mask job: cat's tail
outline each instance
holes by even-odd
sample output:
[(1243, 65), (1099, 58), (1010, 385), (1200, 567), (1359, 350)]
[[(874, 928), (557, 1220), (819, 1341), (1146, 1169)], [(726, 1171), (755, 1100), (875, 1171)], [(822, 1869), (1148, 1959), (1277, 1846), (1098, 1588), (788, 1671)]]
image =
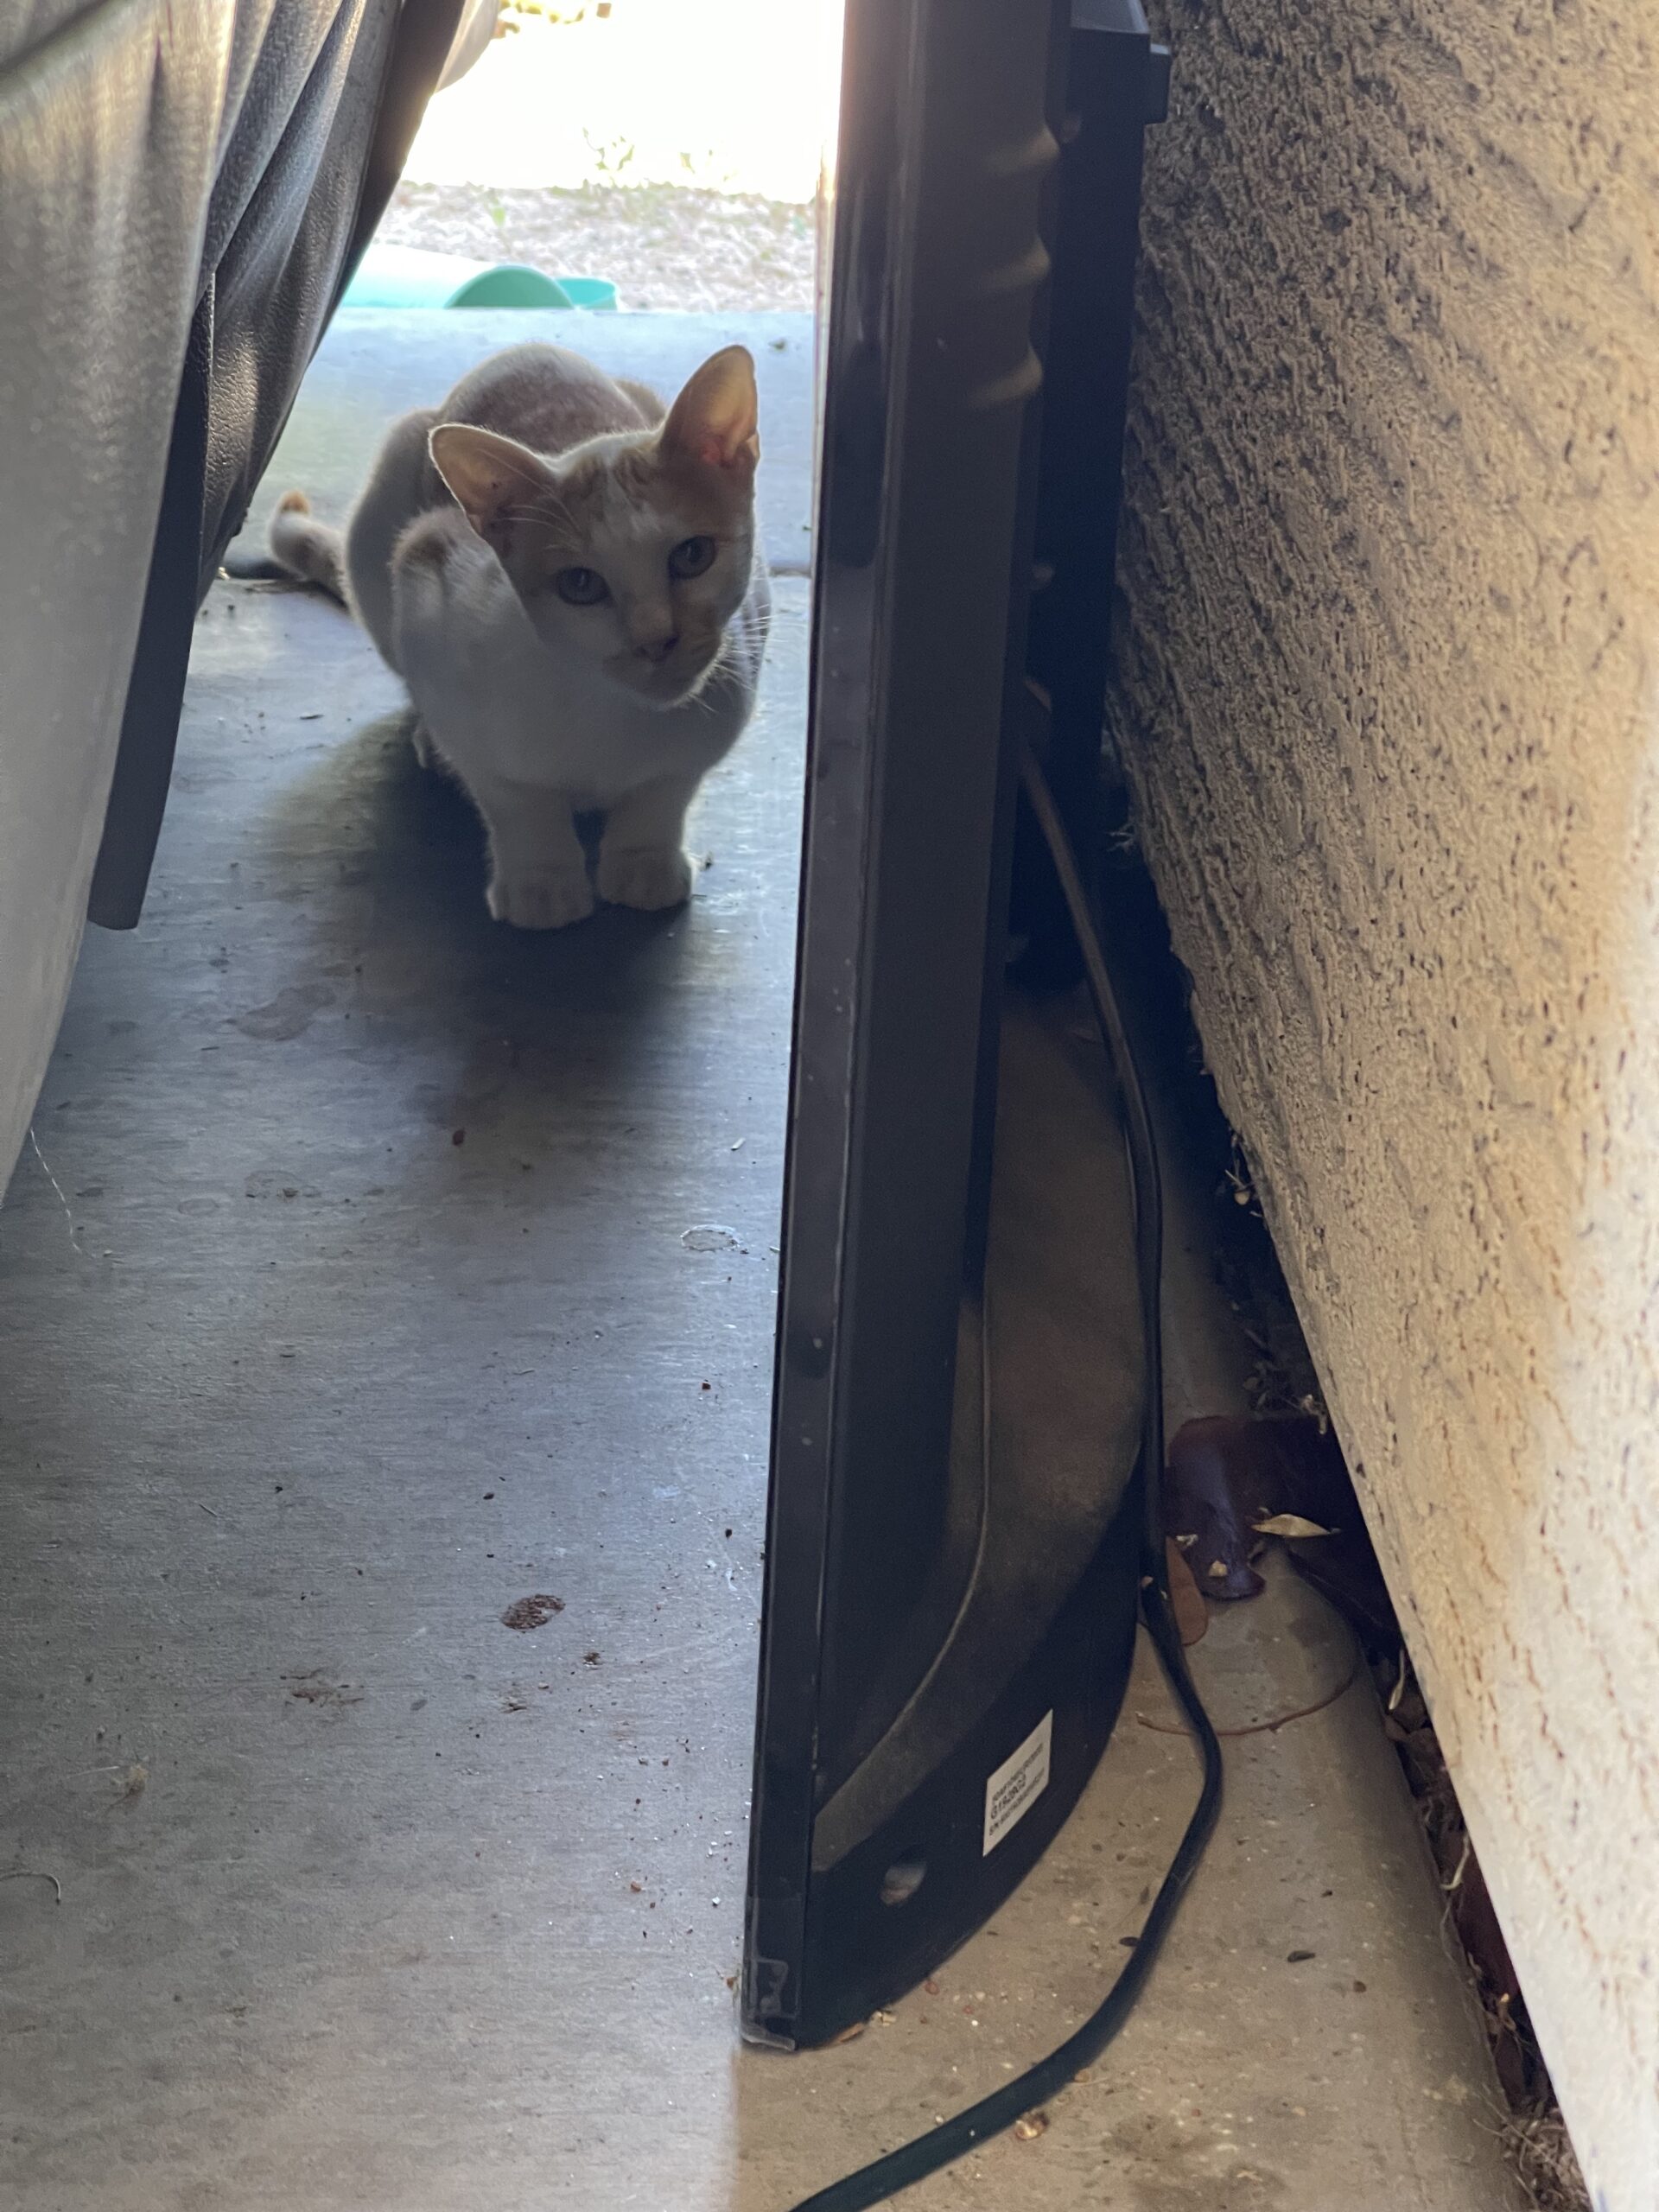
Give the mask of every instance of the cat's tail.
[(270, 525), (268, 541), (271, 556), (283, 572), (318, 587), (344, 604), (347, 604), (343, 536), (339, 530), (316, 520), (312, 515), (305, 493), (293, 489), (282, 496)]

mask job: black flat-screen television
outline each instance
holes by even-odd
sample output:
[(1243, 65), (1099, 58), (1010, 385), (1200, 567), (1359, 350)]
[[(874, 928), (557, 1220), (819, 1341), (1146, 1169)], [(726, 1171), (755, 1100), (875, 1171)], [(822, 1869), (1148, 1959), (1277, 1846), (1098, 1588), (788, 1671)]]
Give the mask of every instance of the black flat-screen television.
[(1064, 989), (1071, 950), (1042, 855), (1019, 816), (1019, 750), (1034, 741), (1084, 847), (1099, 742), (1142, 130), (1158, 110), (1160, 61), (1134, 0), (849, 0), (823, 404), (808, 777), (742, 2019), (751, 2038), (791, 2047), (826, 2042), (922, 1978), (993, 1910), (1050, 1842), (1090, 1776), (1114, 1724), (1131, 1661), (1139, 1569), (1140, 1313), (1122, 1135), (1103, 1058)]

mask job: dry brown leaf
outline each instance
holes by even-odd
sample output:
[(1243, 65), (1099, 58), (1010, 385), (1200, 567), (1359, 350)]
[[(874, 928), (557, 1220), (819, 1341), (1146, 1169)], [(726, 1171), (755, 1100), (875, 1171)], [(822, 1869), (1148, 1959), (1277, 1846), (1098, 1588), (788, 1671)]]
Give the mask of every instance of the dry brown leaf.
[(1172, 1609), (1183, 1646), (1191, 1647), (1203, 1637), (1208, 1627), (1208, 1611), (1192, 1570), (1175, 1540), (1166, 1540), (1166, 1569)]
[(1293, 1539), (1328, 1537), (1336, 1532), (1296, 1513), (1276, 1513), (1251, 1523), (1255, 1533), (1259, 1535)]

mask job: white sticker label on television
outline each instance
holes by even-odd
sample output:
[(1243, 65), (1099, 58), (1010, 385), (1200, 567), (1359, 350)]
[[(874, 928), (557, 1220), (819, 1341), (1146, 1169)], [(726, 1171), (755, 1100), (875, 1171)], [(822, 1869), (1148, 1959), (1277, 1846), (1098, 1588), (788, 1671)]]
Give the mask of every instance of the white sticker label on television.
[(1047, 1787), (1050, 1777), (1053, 1713), (1052, 1709), (1012, 1756), (989, 1777), (986, 1788), (982, 1855), (988, 1855), (1018, 1823)]

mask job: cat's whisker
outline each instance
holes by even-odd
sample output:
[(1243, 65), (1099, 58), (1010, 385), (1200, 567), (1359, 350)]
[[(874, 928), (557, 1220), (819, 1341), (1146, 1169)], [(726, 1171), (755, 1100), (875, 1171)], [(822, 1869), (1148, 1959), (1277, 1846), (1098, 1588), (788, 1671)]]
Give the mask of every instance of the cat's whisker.
[(522, 524), (541, 522), (551, 522), (561, 525), (575, 533), (575, 526), (568, 509), (563, 506), (555, 506), (545, 501), (541, 501), (531, 506), (524, 508), (505, 508), (500, 511), (500, 520)]

